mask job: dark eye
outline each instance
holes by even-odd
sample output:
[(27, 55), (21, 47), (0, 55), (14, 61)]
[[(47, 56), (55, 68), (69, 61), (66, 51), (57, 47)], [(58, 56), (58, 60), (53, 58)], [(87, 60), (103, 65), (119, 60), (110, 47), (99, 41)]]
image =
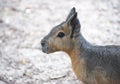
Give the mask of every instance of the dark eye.
[(59, 32), (57, 36), (58, 37), (62, 38), (63, 37), (66, 35), (62, 32)]

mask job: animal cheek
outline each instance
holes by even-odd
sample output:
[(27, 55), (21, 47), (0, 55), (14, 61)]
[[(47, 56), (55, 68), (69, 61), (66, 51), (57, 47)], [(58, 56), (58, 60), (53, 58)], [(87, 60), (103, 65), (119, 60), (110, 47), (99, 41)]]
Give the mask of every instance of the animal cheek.
[(64, 43), (64, 49), (68, 50), (67, 51), (72, 49), (73, 47), (73, 45), (71, 41), (70, 40), (66, 40)]
[(53, 44), (55, 49), (57, 50), (61, 50), (61, 49), (63, 45), (62, 46), (62, 41), (58, 39), (57, 39), (55, 40), (54, 40)]
[(48, 46), (50, 51), (55, 51), (56, 49), (56, 43), (55, 39), (50, 38), (48, 41), (48, 45), (50, 46)]
[(53, 40), (53, 44), (52, 44), (54, 49), (57, 51), (62, 51), (64, 46), (63, 41), (64, 40), (57, 38), (59, 39), (55, 39)]

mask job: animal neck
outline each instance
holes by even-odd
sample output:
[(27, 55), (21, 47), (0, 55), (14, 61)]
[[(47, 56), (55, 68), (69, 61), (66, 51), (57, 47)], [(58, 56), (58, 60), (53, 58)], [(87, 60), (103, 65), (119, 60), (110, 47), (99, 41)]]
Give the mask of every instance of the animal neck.
[(80, 54), (88, 50), (89, 51), (92, 47), (92, 45), (83, 37), (81, 33), (80, 33), (79, 37), (75, 38), (73, 42), (74, 43), (74, 47), (70, 50), (67, 52), (71, 59), (75, 58), (79, 58), (80, 59), (81, 58)]
[(80, 33), (78, 42), (75, 44), (80, 46), (78, 46), (79, 50), (87, 50), (92, 48), (92, 45), (85, 39), (81, 33)]
[(83, 34), (80, 34), (78, 39), (77, 37), (74, 42), (75, 42), (74, 47), (71, 51), (68, 52), (68, 54), (71, 60), (73, 70), (79, 79), (84, 81), (86, 76), (86, 68), (85, 64), (86, 64), (83, 56), (81, 56), (82, 51), (86, 50), (92, 46), (86, 41), (82, 35)]

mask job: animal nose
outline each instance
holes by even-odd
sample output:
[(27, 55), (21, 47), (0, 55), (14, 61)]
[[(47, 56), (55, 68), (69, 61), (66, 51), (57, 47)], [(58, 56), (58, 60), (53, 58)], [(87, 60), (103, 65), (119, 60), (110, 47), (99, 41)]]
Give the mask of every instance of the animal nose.
[(42, 40), (41, 42), (41, 46), (44, 47), (45, 45), (45, 40)]
[(44, 48), (45, 44), (43, 41), (41, 44)]

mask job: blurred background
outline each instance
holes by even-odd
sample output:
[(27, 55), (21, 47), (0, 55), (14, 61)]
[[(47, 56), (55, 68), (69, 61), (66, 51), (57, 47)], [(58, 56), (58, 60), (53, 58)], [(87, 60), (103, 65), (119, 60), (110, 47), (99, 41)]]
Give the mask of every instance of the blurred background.
[(53, 27), (65, 20), (69, 12), (72, 7), (76, 7), (77, 13), (78, 11), (78, 16), (82, 26), (81, 31), (84, 36), (87, 40), (93, 44), (102, 45), (120, 45), (120, 0), (0, 0), (0, 84), (80, 84), (80, 83), (77, 79), (72, 71), (71, 67), (71, 63), (69, 57), (63, 52), (59, 52), (51, 54), (46, 54), (41, 51), (40, 41), (52, 28)]

